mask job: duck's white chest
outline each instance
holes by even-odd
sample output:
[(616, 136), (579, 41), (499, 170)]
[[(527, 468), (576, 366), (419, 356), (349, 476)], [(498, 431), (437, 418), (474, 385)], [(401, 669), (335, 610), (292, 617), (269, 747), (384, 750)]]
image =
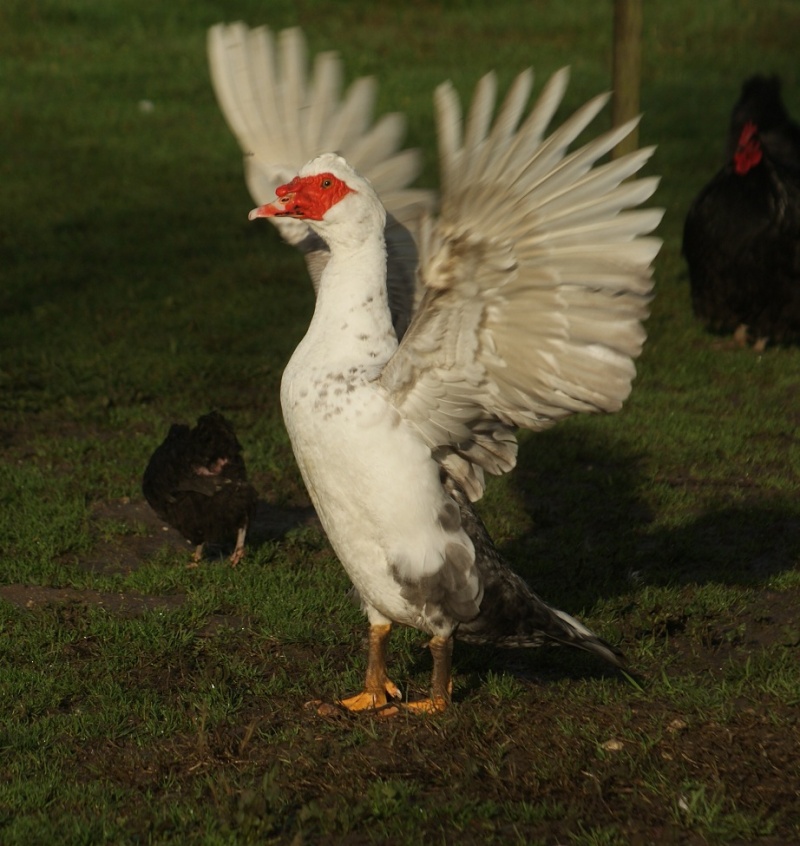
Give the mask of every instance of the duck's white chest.
[(427, 447), (404, 422), (376, 385), (360, 369), (342, 373), (321, 368), (303, 369), (300, 376), (290, 362), (282, 379), (281, 399), (285, 423), (304, 479), (332, 541), (336, 544), (338, 536), (358, 524), (348, 542), (355, 543), (355, 537), (379, 533), (391, 534), (394, 521), (405, 521), (408, 507), (404, 491), (421, 486), (425, 488), (429, 479), (439, 490), (438, 471)]
[(366, 604), (392, 620), (428, 629), (420, 617), (420, 611), (402, 597), (397, 575), (410, 567), (421, 574), (440, 568), (442, 541), (438, 518), (443, 500), (438, 468), (427, 447), (388, 402), (380, 390), (360, 368), (338, 372), (323, 365), (309, 368), (299, 348), (282, 379), (281, 396), (284, 418), (300, 470), (318, 514), (335, 551)]

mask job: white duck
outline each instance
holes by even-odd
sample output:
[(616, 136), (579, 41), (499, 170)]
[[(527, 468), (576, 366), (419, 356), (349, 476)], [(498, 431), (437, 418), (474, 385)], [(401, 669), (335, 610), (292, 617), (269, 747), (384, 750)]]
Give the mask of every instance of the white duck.
[(545, 604), (502, 562), (471, 504), (484, 493), (484, 472), (504, 473), (516, 464), (516, 427), (540, 430), (575, 412), (616, 412), (627, 397), (643, 342), (653, 260), (661, 243), (648, 235), (660, 222), (661, 210), (630, 211), (655, 191), (656, 178), (627, 181), (647, 161), (653, 149), (641, 150), (609, 164), (595, 164), (632, 129), (633, 123), (610, 131), (572, 153), (567, 148), (606, 103), (606, 96), (594, 98), (547, 138), (543, 134), (567, 87), (565, 69), (552, 77), (526, 119), (523, 112), (533, 83), (529, 70), (516, 79), (494, 122), (495, 84), (491, 74), (480, 81), (464, 133), (457, 97), (448, 83), (436, 90), (442, 193), (438, 220), (424, 219), (420, 238), (418, 275), (425, 293), (400, 343), (393, 327), (387, 292), (386, 212), (373, 186), (340, 156), (328, 152), (310, 161), (289, 184), (278, 187), (276, 200), (251, 211), (250, 217), (301, 221), (328, 246), (327, 263), (319, 276), (317, 304), (309, 329), (286, 368), (280, 393), (284, 416), (300, 469), (329, 539), (358, 592), (370, 623), (369, 654), (364, 691), (340, 702), (350, 710), (386, 708), (401, 695), (386, 669), (386, 642), (393, 622), (413, 626), (429, 634), (434, 666), (429, 698), (405, 706), (425, 711), (445, 709), (450, 698), (452, 639), (534, 647), (548, 640), (578, 646), (619, 664), (619, 653), (570, 616)]

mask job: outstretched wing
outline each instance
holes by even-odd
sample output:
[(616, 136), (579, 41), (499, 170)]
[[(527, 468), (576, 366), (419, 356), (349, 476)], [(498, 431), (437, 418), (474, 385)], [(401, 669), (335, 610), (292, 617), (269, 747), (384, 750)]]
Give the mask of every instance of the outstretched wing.
[[(373, 78), (357, 78), (342, 97), (342, 65), (336, 53), (318, 54), (309, 81), (306, 41), (299, 28), (283, 30), (276, 40), (266, 26), (250, 29), (243, 23), (218, 24), (209, 29), (207, 47), (213, 87), (223, 113), (244, 154), (246, 182), (254, 201), (260, 205), (274, 199), (276, 187), (290, 180), (307, 161), (324, 152), (337, 151), (372, 183), (388, 212), (386, 237), (390, 260), (388, 285), (396, 328), (402, 336), (414, 307), (417, 257), (414, 235), (419, 216), (433, 204), (433, 192), (408, 187), (418, 175), (422, 161), (418, 149), (401, 149), (405, 132), (405, 116), (392, 112), (374, 123), (373, 112), (378, 85)], [(315, 289), (328, 258), (327, 246), (301, 221), (288, 218), (271, 218), (285, 240), (299, 248), (305, 255)]]
[(546, 129), (567, 88), (567, 69), (552, 76), (527, 118), (524, 114), (533, 79), (530, 70), (518, 76), (493, 122), (497, 84), (490, 73), (477, 87), (464, 131), (458, 98), (449, 83), (436, 89), (442, 194), (440, 218), (424, 226), (420, 246), (424, 299), (401, 344), (379, 379), (398, 411), (416, 426), (439, 460), (475, 501), (483, 492), (484, 470), (498, 475), (516, 464), (516, 427), (540, 430), (575, 412), (616, 412), (629, 393), (645, 335), (642, 322), (647, 317), (653, 262), (661, 241), (647, 235), (659, 224), (662, 210), (631, 210), (653, 195), (657, 178), (629, 179), (648, 160), (654, 149), (642, 149), (610, 163), (597, 162), (634, 128), (635, 121), (607, 132), (571, 153), (568, 148), (604, 106), (607, 96), (595, 97), (546, 138)]

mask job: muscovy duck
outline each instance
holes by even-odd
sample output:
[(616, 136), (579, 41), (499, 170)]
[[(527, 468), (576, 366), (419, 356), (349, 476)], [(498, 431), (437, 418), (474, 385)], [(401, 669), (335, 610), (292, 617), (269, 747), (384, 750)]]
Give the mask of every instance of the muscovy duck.
[(458, 99), (449, 83), (436, 91), (442, 192), (438, 219), (424, 217), (420, 231), (418, 272), (425, 293), (400, 341), (393, 328), (387, 288), (386, 212), (373, 185), (340, 156), (329, 152), (313, 159), (287, 184), (278, 187), (276, 199), (251, 211), (251, 218), (292, 219), (307, 226), (328, 248), (313, 317), (282, 378), (281, 403), (297, 461), (326, 533), (358, 593), (371, 626), (365, 690), (338, 703), (351, 710), (380, 709), (395, 713), (400, 690), (387, 676), (386, 642), (393, 623), (411, 625), (429, 634), (434, 664), (429, 698), (403, 706), (419, 711), (439, 711), (450, 703), (452, 639), (532, 647), (548, 641), (578, 646), (619, 664), (620, 654), (571, 616), (547, 605), (502, 561), (471, 504), (483, 495), (485, 473), (505, 473), (516, 464), (516, 427), (541, 430), (576, 412), (616, 412), (628, 395), (642, 345), (658, 239), (647, 236), (661, 221), (661, 209), (632, 210), (655, 192), (657, 178), (630, 179), (652, 155), (649, 147), (609, 163), (597, 162), (633, 129), (634, 121), (605, 133), (572, 152), (569, 147), (608, 101), (605, 95), (594, 98), (551, 134), (544, 135), (567, 86), (568, 72), (562, 69), (548, 82), (528, 115), (525, 108), (533, 84), (531, 71), (519, 75), (493, 121), (496, 83), (491, 73), (479, 82), (464, 130)]

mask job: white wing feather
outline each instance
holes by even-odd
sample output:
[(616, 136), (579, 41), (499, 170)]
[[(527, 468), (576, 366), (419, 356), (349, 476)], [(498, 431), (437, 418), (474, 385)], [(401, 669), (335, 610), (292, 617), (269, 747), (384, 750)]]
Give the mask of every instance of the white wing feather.
[[(413, 278), (420, 247), (419, 274), (427, 292), (401, 345), (380, 378), (399, 411), (415, 424), (435, 454), (475, 500), (483, 493), (483, 472), (504, 473), (516, 463), (516, 427), (541, 429), (574, 412), (616, 411), (628, 395), (643, 342), (653, 263), (661, 242), (646, 235), (658, 225), (661, 210), (631, 211), (653, 195), (656, 178), (631, 180), (652, 154), (652, 147), (603, 165), (597, 162), (633, 129), (635, 121), (605, 133), (571, 153), (569, 147), (605, 106), (607, 95), (593, 98), (552, 133), (544, 136), (568, 86), (568, 70), (560, 70), (547, 82), (528, 116), (524, 113), (534, 80), (530, 70), (518, 76), (494, 118), (497, 85), (493, 73), (479, 81), (463, 128), (460, 103), (449, 83), (437, 88), (436, 99), (442, 194), (440, 220), (425, 219), (418, 234), (416, 224), (433, 203), (433, 193), (407, 188), (419, 171), (419, 152), (400, 149), (405, 131), (404, 117), (394, 113), (372, 122), (377, 86), (372, 78), (357, 79), (342, 97), (342, 66), (335, 53), (318, 54), (309, 83), (306, 43), (299, 28), (281, 32), (277, 47), (270, 30), (237, 24), (212, 26), (207, 40), (212, 80), (222, 110), (245, 155), (246, 183), (257, 204), (271, 200), (278, 185), (290, 179), (305, 162), (322, 152), (336, 150), (371, 181), (387, 210), (388, 285), (396, 329), (401, 338), (420, 298)], [(315, 288), (328, 258), (327, 247), (302, 221), (271, 217), (285, 239), (304, 251)]]
[(342, 98), (342, 65), (335, 52), (317, 55), (310, 84), (307, 73), (307, 47), (302, 31), (296, 27), (280, 32), (277, 45), (268, 27), (250, 28), (239, 22), (231, 24), (217, 24), (209, 29), (207, 46), (212, 82), (221, 109), (244, 154), (248, 189), (259, 205), (273, 199), (276, 186), (292, 178), (308, 160), (323, 152), (337, 151), (370, 180), (388, 211), (402, 221), (402, 210), (430, 205), (432, 192), (406, 188), (418, 176), (422, 158), (417, 150), (400, 150), (405, 133), (405, 117), (395, 112), (374, 123), (373, 114), (378, 85), (373, 78), (356, 79)]
[[(431, 191), (409, 188), (421, 169), (420, 151), (401, 148), (405, 134), (405, 117), (397, 112), (372, 121), (378, 84), (371, 77), (354, 80), (343, 97), (343, 68), (336, 53), (322, 53), (316, 56), (310, 83), (308, 77), (308, 53), (302, 30), (295, 28), (282, 31), (276, 41), (268, 27), (250, 28), (239, 22), (214, 25), (208, 32), (207, 48), (212, 82), (221, 109), (243, 152), (247, 188), (258, 205), (274, 200), (276, 187), (290, 180), (306, 162), (323, 152), (337, 151), (371, 182), (388, 212), (386, 236), (390, 260), (387, 284), (396, 328), (401, 336), (417, 301), (415, 272), (418, 260), (413, 231), (422, 213), (433, 205), (434, 195)], [(315, 289), (328, 258), (327, 246), (303, 222), (289, 218), (270, 218), (285, 240), (304, 252)]]
[(654, 194), (657, 178), (630, 179), (651, 156), (653, 148), (637, 151), (610, 163), (596, 163), (633, 129), (635, 121), (603, 134), (571, 153), (569, 147), (606, 104), (605, 94), (588, 102), (546, 138), (546, 129), (565, 92), (569, 72), (562, 70), (551, 78), (527, 118), (523, 115), (533, 80), (529, 70), (518, 77), (492, 123), (496, 85), (492, 74), (479, 81), (464, 129), (458, 99), (449, 83), (438, 87), (436, 94), (440, 163), (443, 191), (439, 221), (427, 220), (421, 232), (419, 273), (426, 287), (425, 296), (401, 344), (379, 378), (399, 413), (412, 422), (440, 461), (475, 501), (483, 492), (484, 472), (503, 473), (514, 467), (517, 447), (514, 430), (518, 427), (540, 430), (575, 412), (616, 412), (629, 394), (645, 336), (642, 321), (647, 317), (653, 262), (661, 243), (649, 235), (664, 214), (658, 209), (632, 210)]

